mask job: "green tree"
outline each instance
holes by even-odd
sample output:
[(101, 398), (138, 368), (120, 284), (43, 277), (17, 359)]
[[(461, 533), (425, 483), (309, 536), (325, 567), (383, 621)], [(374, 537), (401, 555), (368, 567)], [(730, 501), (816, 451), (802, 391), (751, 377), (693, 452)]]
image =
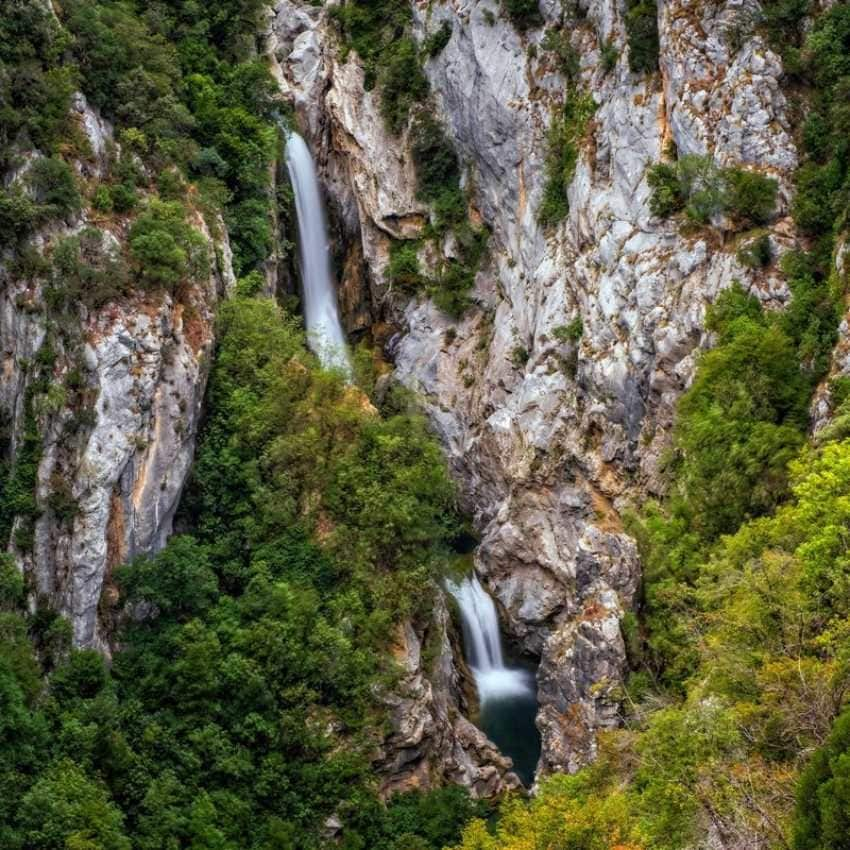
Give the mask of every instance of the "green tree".
[(19, 818), (25, 850), (76, 850), (81, 847), (87, 850), (130, 850), (131, 844), (123, 829), (124, 817), (110, 800), (105, 789), (90, 779), (71, 760), (63, 760), (45, 772), (23, 798)]

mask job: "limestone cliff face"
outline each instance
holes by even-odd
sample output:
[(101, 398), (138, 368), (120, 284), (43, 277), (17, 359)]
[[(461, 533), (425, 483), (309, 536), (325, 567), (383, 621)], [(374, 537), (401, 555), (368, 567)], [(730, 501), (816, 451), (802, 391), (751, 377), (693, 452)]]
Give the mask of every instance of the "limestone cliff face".
[(519, 778), (510, 770), (511, 764), (469, 719), (463, 676), (450, 640), (451, 624), (445, 602), (440, 598), (425, 629), (417, 629), (410, 623), (401, 624), (393, 653), (403, 672), (402, 679), (395, 691), (386, 698), (390, 711), (391, 732), (382, 743), (374, 765), (382, 778), (383, 795), (416, 789), (425, 789), (448, 783), (465, 785), (475, 797), (490, 797), (520, 786)]
[[(36, 487), (38, 511), (29, 545), (16, 545), (14, 529), (10, 549), (34, 587), (33, 606), (42, 598), (69, 618), (77, 646), (94, 646), (108, 653), (106, 623), (112, 592), (110, 578), (113, 567), (138, 554), (153, 552), (165, 543), (192, 458), (212, 346), (214, 307), (233, 279), (227, 237), (220, 222), (215, 239), (199, 214), (191, 224), (207, 237), (213, 266), (208, 278), (181, 291), (180, 301), (164, 293), (139, 294), (113, 301), (94, 311), (80, 304), (59, 322), (47, 316), (43, 283), (4, 264), (0, 265), (0, 345), (3, 361), (0, 407), (8, 426), (12, 457), (21, 449), (27, 414), (26, 392), (35, 379), (39, 351), (46, 343), (56, 356), (41, 369), (49, 389), (33, 410), (43, 440)], [(119, 249), (126, 237), (126, 225), (117, 219), (105, 225), (84, 212), (37, 235), (38, 252), (47, 256), (60, 239), (95, 223), (104, 228), (104, 239)], [(103, 171), (107, 147), (113, 144), (111, 129), (79, 96), (75, 104), (94, 157), (77, 165), (83, 175)]]
[[(789, 177), (796, 164), (787, 105), (779, 85), (780, 60), (747, 26), (753, 12), (751, 1), (659, 0), (660, 73), (642, 77), (629, 72), (622, 2), (581, 0), (567, 30), (581, 56), (580, 85), (598, 105), (569, 190), (569, 214), (560, 226), (544, 231), (536, 217), (544, 188), (547, 127), (567, 87), (543, 41), (544, 29), (518, 34), (494, 0), (450, 0), (411, 3), (420, 40), (447, 21), (453, 34), (444, 50), (425, 64), (436, 108), (461, 158), (475, 209), (492, 230), (488, 262), (476, 278), (475, 307), (454, 323), (427, 301), (402, 299), (384, 281), (390, 241), (418, 236), (428, 212), (415, 197), (415, 178), (407, 139), (389, 136), (380, 118), (377, 92), (363, 92), (363, 73), (353, 53), (343, 64), (324, 10), (291, 0), (279, 0), (270, 24), (269, 42), (281, 86), (319, 158), (330, 201), (363, 260), (375, 319), (394, 321), (400, 330), (389, 348), (398, 378), (421, 394), (482, 537), (476, 565), (502, 608), (507, 628), (522, 647), (539, 658), (540, 726), (543, 739), (542, 769), (575, 769), (594, 755), (594, 730), (616, 723), (625, 656), (619, 621), (634, 600), (640, 572), (635, 545), (622, 528), (620, 514), (630, 502), (658, 489), (658, 459), (668, 440), (674, 403), (692, 376), (695, 351), (710, 342), (703, 328), (705, 307), (736, 278), (771, 306), (779, 306), (789, 295), (774, 269), (753, 271), (738, 264), (734, 240), (722, 224), (688, 237), (649, 213), (647, 171), (671, 141), (681, 154), (710, 154), (721, 164), (738, 164), (773, 175), (780, 182), (780, 206), (769, 236), (778, 254), (796, 242), (787, 208)], [(565, 4), (545, 0), (540, 5), (548, 24), (561, 23)], [(579, 318), (584, 332), (576, 343), (554, 332)], [(606, 71), (600, 51), (610, 41), (618, 56), (614, 67)]]

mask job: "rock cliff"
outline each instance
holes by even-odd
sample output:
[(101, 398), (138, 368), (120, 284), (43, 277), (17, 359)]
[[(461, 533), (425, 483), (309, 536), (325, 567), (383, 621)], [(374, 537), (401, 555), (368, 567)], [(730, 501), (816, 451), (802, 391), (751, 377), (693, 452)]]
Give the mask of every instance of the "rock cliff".
[[(9, 257), (0, 267), (0, 335), (3, 363), (0, 403), (13, 456), (20, 454), (32, 416), (40, 439), (35, 487), (36, 507), (25, 522), (32, 527), (23, 535), (21, 517), (13, 528), (11, 550), (32, 581), (34, 607), (46, 600), (71, 622), (74, 644), (109, 652), (107, 627), (112, 596), (111, 571), (118, 563), (164, 546), (192, 458), (212, 346), (215, 305), (233, 281), (227, 234), (219, 220), (215, 237), (198, 213), (190, 224), (204, 236), (212, 262), (210, 274), (174, 296), (159, 292), (111, 300), (96, 309), (75, 303), (58, 317), (48, 310), (44, 279), (15, 266)], [(80, 234), (92, 223), (100, 228), (105, 249), (120, 252), (127, 238), (126, 223), (116, 216), (107, 221), (88, 208), (40, 231), (34, 239), (39, 253), (48, 258), (63, 238)], [(111, 128), (79, 95), (74, 105), (92, 155), (75, 164), (82, 179), (105, 172), (107, 153), (116, 149)]]
[(596, 103), (568, 192), (569, 212), (558, 226), (544, 228), (537, 219), (546, 181), (547, 130), (569, 87), (546, 43), (546, 26), (519, 34), (494, 0), (449, 0), (411, 3), (420, 42), (445, 23), (452, 33), (445, 47), (425, 64), (435, 108), (460, 157), (473, 209), (491, 230), (487, 260), (476, 277), (473, 308), (455, 323), (427, 300), (404, 298), (385, 281), (391, 241), (418, 237), (429, 214), (418, 198), (409, 137), (394, 137), (384, 128), (376, 91), (364, 91), (364, 73), (354, 52), (344, 57), (326, 10), (292, 0), (279, 0), (267, 40), (280, 85), (318, 157), (329, 198), (350, 253), (343, 287), (367, 281), (373, 322), (392, 322), (398, 330), (388, 347), (398, 379), (421, 394), (482, 539), (476, 565), (501, 607), (507, 630), (523, 650), (539, 659), (540, 729), (543, 737), (542, 770), (575, 769), (594, 755), (594, 730), (616, 724), (625, 653), (619, 619), (633, 604), (640, 574), (635, 544), (623, 530), (621, 515), (631, 502), (660, 489), (659, 459), (667, 443), (674, 404), (692, 376), (695, 352), (711, 342), (703, 327), (705, 307), (737, 278), (769, 306), (780, 306), (789, 295), (774, 268), (751, 270), (737, 261), (735, 235), (722, 225), (682, 233), (676, 223), (655, 218), (649, 211), (647, 171), (673, 145), (679, 156), (695, 153), (771, 175), (780, 183), (779, 209), (769, 231), (773, 249), (779, 254), (796, 243), (787, 210), (789, 178), (797, 162), (778, 58), (750, 27), (755, 6), (750, 1), (659, 0), (660, 72), (641, 76), (630, 71), (622, 2), (540, 2), (547, 27), (560, 26), (581, 59), (575, 84)]

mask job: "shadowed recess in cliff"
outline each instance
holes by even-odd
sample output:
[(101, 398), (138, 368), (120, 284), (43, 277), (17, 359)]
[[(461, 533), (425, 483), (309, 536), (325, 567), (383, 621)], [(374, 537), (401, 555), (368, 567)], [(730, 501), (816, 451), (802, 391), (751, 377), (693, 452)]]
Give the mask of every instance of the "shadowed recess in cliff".
[(290, 132), (286, 142), (285, 157), (295, 197), (299, 236), (298, 243), (301, 271), (305, 323), (309, 345), (319, 358), (324, 367), (342, 370), (347, 377), (351, 377), (352, 368), (338, 312), (336, 291), (332, 272), (328, 233), (320, 187), (312, 156), (303, 138), (295, 132)]
[(494, 603), (474, 573), (459, 583), (450, 582), (447, 587), (460, 608), (466, 658), (473, 673), (480, 702), (480, 726), (498, 748), (513, 760), (515, 771), (526, 786), (532, 783), (540, 751), (540, 736), (535, 724), (537, 701), (535, 682), (532, 671), (521, 666), (510, 666), (505, 662), (497, 612)]

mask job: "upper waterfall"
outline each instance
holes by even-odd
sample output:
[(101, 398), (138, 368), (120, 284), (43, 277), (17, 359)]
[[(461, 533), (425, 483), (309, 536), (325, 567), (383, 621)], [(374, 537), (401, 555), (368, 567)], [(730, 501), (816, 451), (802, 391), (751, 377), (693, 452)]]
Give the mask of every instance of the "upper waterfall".
[(467, 660), (471, 668), (482, 704), (490, 699), (532, 693), (529, 673), (524, 670), (506, 666), (504, 662), (498, 618), (494, 602), (481, 585), (477, 576), (463, 578), (461, 583), (449, 583), (448, 589), (458, 603), (460, 609)]
[(286, 141), (285, 158), (294, 193), (297, 214), (305, 323), (309, 344), (325, 368), (341, 369), (349, 378), (353, 372), (338, 312), (335, 284), (332, 271), (327, 226), (318, 177), (312, 156), (304, 139), (295, 132), (290, 132)]

